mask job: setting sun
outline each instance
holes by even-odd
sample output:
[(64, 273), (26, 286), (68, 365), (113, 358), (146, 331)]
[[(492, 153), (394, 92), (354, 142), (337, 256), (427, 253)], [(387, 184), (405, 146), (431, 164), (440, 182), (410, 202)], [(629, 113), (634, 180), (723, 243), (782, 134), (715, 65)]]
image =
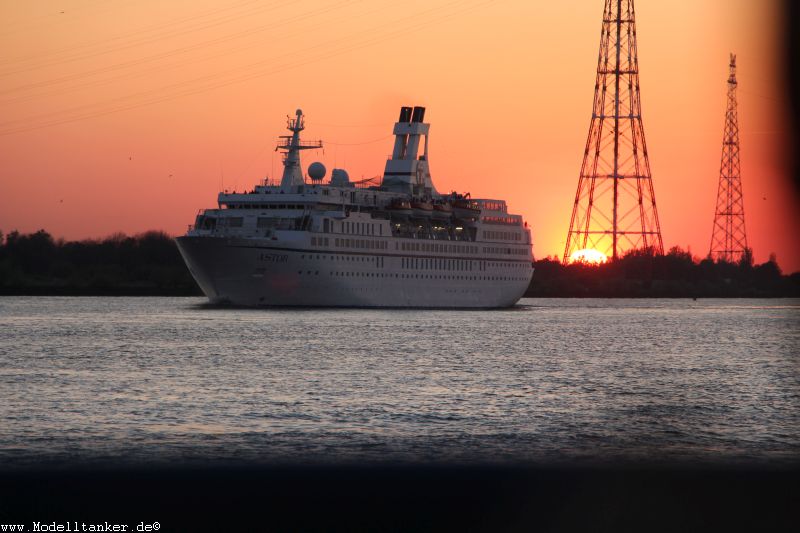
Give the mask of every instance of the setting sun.
[(590, 249), (582, 249), (574, 252), (570, 255), (569, 260), (570, 263), (575, 263), (577, 262), (591, 264), (599, 264), (606, 263), (608, 260), (607, 256), (598, 250)]

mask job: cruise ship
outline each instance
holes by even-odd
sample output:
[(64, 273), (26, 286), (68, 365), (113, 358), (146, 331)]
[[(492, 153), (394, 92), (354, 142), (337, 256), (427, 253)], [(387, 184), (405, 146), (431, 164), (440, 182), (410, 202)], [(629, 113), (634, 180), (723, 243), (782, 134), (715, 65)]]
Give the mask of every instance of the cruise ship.
[(469, 193), (439, 193), (432, 182), (429, 166), (428, 139), (430, 124), (424, 122), (424, 107), (402, 107), (394, 129), (394, 148), (381, 177), (353, 182), (344, 169), (334, 168), (326, 182), (327, 168), (320, 162), (311, 163), (303, 173), (300, 152), (323, 147), (321, 142), (302, 141), (300, 135), (306, 124), (301, 110), (287, 120), (288, 135), (279, 137), (277, 149), (283, 152), (283, 172), (280, 184), (265, 181), (246, 192), (220, 192), (217, 207), (201, 210), (185, 235), (177, 238), (178, 247), (193, 277), (211, 302), (247, 306), (310, 306), (456, 308), (495, 308), (512, 306), (524, 295), (533, 274), (531, 233), (520, 215), (509, 214), (504, 200), (472, 198)]

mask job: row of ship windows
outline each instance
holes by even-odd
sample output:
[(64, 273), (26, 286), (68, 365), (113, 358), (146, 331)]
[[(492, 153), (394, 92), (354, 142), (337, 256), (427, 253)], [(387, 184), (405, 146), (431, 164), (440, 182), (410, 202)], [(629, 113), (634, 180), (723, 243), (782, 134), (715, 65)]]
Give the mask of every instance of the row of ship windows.
[(506, 248), (498, 247), (483, 247), (483, 253), (503, 254), (512, 255), (527, 255), (527, 249), (523, 248), (519, 249)]
[(478, 201), (479, 205), (482, 209), (490, 211), (496, 211), (507, 212), (507, 207), (504, 201)]
[[(379, 224), (375, 224), (363, 222), (349, 222), (345, 221), (336, 223), (338, 222), (331, 221), (331, 225), (334, 233), (337, 233), (337, 229), (342, 233), (361, 235), (383, 235), (383, 226)], [(325, 232), (328, 232), (328, 219), (325, 219)], [(376, 233), (376, 226), (378, 230)]]
[[(407, 251), (441, 252), (450, 253), (477, 253), (478, 247), (474, 246), (449, 244), (429, 243), (396, 243), (395, 249), (400, 249)], [(334, 238), (334, 245), (338, 247), (361, 249), (379, 249), (386, 250), (388, 247), (388, 241), (381, 241), (362, 239)], [(487, 253), (513, 255), (527, 255), (527, 249), (522, 248), (516, 249), (497, 247), (482, 247), (483, 253)], [(325, 237), (311, 237), (311, 246), (329, 246), (329, 238)]]
[(518, 232), (506, 232), (500, 231), (484, 230), (483, 233), (484, 238), (492, 239), (514, 240), (518, 241), (522, 240), (522, 234)]
[[(369, 223), (359, 222), (334, 222), (332, 220), (330, 224), (335, 234), (337, 229), (344, 233), (360, 235), (383, 235), (383, 226)], [(477, 247), (472, 246), (441, 244), (435, 243), (403, 243), (403, 250), (439, 251), (461, 253), (477, 253)], [(522, 234), (518, 232), (495, 231), (491, 230), (483, 230), (484, 238), (491, 239), (498, 239), (520, 241), (522, 240)], [(324, 232), (328, 232), (328, 221), (326, 218)]]
[(378, 241), (362, 239), (343, 239), (336, 238), (334, 240), (335, 246), (340, 246), (348, 248), (369, 249), (388, 249), (388, 241)]
[[(362, 222), (335, 222), (325, 218), (324, 223), (324, 232), (341, 233), (363, 235), (383, 235), (383, 226), (379, 224), (375, 224)], [(522, 240), (522, 234), (518, 232), (508, 232), (488, 230), (484, 230), (483, 234), (485, 238), (512, 240)], [(222, 217), (219, 224), (229, 227), (243, 227), (243, 217)], [(304, 209), (303, 205), (295, 205), (291, 204), (285, 205), (271, 205), (267, 204), (270, 209)], [(268, 225), (272, 222), (269, 218), (258, 218), (257, 227), (264, 227)], [(245, 207), (254, 209), (259, 208), (267, 208), (263, 205), (259, 205), (256, 204)]]
[(466, 245), (452, 244), (409, 242), (404, 242), (402, 243), (396, 243), (396, 249), (398, 249), (398, 244), (402, 244), (399, 249), (405, 251), (444, 252), (449, 253), (477, 253), (479, 247)]
[(517, 225), (517, 226), (521, 225), (523, 219), (519, 216), (508, 216), (504, 217), (496, 216), (482, 216), (481, 220), (486, 223), (494, 224)]
[[(334, 245), (338, 247), (365, 249), (388, 249), (388, 241), (379, 241), (360, 239), (356, 239), (334, 238)], [(329, 246), (329, 237), (311, 237), (311, 246)]]
[[(401, 257), (401, 268), (407, 269), (430, 270), (450, 270), (461, 271), (484, 270), (488, 268), (507, 268), (520, 269), (531, 268), (527, 263), (514, 263), (487, 261), (478, 261), (447, 259)], [(300, 260), (308, 259), (355, 262), (375, 262), (377, 266), (385, 267), (385, 257), (375, 256), (323, 255), (317, 254), (302, 254)]]
[[(528, 278), (522, 277), (500, 276), (482, 276), (422, 274), (407, 274), (372, 272), (348, 272), (330, 271), (327, 275), (337, 277), (356, 277), (414, 279), (445, 279), (477, 281), (479, 280), (486, 281), (524, 281)], [(301, 269), (298, 275), (307, 275), (318, 276), (320, 271), (313, 271), (309, 270), (304, 273)]]
[(502, 266), (508, 268), (525, 268), (529, 266), (524, 263), (503, 263), (480, 261), (453, 259), (421, 258), (415, 258), (401, 258), (401, 268), (405, 269), (424, 270), (464, 270), (462, 271), (484, 270), (488, 267)]
[(233, 204), (228, 203), (227, 206), (228, 209), (298, 209), (302, 210), (308, 206), (301, 204), (255, 204), (251, 203)]
[[(369, 257), (365, 256), (332, 255), (329, 257), (325, 255), (316, 255), (317, 260), (347, 261), (360, 262), (375, 261), (379, 260), (377, 256), (373, 256)], [(312, 260), (316, 257), (312, 254), (308, 254), (308, 259)], [(301, 259), (306, 259), (306, 255), (301, 255)]]

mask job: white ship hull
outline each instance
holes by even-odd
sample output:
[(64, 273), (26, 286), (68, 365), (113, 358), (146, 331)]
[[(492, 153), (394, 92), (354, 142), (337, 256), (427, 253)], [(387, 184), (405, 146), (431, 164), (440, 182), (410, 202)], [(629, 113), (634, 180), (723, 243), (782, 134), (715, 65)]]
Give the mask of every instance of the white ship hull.
[[(201, 236), (184, 236), (177, 239), (179, 249), (193, 276), (211, 302), (248, 306), (410, 307), (419, 308), (496, 308), (512, 306), (521, 298), (529, 285), (533, 271), (529, 259), (508, 260), (474, 257), (466, 258), (424, 255), (358, 252), (338, 250), (304, 249), (300, 242), (280, 242), (270, 239), (262, 239)], [(416, 260), (414, 268), (403, 267)]]

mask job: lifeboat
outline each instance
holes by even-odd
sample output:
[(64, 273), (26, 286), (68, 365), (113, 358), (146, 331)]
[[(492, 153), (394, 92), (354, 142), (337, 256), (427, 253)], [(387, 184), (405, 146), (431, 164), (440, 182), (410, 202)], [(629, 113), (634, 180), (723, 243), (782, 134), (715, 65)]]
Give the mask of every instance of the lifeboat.
[(479, 217), (481, 211), (476, 202), (466, 199), (458, 199), (453, 202), (453, 211), (456, 217), (460, 219), (474, 219)]
[(433, 204), (433, 209), (432, 216), (437, 219), (444, 220), (449, 219), (452, 215), (453, 212), (452, 207), (449, 203), (445, 202), (438, 202)]
[(386, 209), (391, 213), (397, 215), (410, 216), (413, 212), (410, 202), (406, 199), (398, 198), (394, 198), (390, 203)]
[(433, 205), (430, 201), (426, 200), (412, 199), (410, 203), (411, 208), (414, 216), (419, 217), (431, 217), (433, 212)]

